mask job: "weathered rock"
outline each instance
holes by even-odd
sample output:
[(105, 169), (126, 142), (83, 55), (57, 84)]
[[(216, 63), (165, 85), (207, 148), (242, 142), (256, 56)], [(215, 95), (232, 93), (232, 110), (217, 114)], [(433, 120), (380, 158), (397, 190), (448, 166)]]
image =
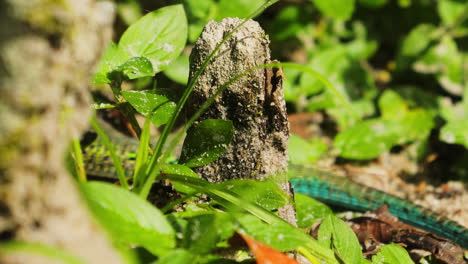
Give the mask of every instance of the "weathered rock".
[[(262, 180), (268, 177), (285, 176), (288, 161), (287, 150), (289, 134), (289, 128), (282, 88), (282, 71), (277, 68), (270, 69), (259, 68), (247, 74), (229, 86), (198, 120), (203, 120), (212, 118), (232, 120), (235, 128), (235, 134), (232, 141), (225, 154), (214, 162), (196, 169), (201, 176), (211, 182), (218, 182), (231, 179), (244, 178)], [(270, 62), (269, 40), (257, 22), (250, 20), (235, 32), (230, 39), (226, 41), (197, 81), (195, 88), (188, 102), (187, 111), (189, 115), (193, 114), (218, 88), (236, 75), (245, 72), (254, 67)], [(190, 74), (191, 78), (210, 54), (226, 35), (242, 22), (241, 18), (227, 18), (219, 22), (212, 22), (208, 23), (196, 43), (191, 55)], [(291, 206), (287, 206), (288, 213), (283, 212), (283, 217), (292, 223), (295, 222), (294, 211)], [(292, 195), (287, 180), (283, 177), (280, 181), (280, 186), (287, 194)]]

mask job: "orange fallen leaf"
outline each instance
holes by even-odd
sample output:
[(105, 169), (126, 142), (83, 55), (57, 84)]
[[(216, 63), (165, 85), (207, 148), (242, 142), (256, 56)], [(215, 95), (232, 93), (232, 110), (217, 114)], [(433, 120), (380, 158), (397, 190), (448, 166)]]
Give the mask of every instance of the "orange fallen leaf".
[(245, 241), (254, 255), (256, 260), (257, 264), (298, 264), (297, 261), (289, 257), (283, 253), (269, 247), (243, 234), (239, 234)]

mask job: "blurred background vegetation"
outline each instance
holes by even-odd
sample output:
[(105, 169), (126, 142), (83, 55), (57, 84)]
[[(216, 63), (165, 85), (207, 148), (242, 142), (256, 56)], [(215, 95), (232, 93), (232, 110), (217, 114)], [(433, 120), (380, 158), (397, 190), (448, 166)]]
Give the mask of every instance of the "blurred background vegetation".
[[(441, 182), (454, 179), (468, 182), (468, 1), (464, 0), (282, 0), (266, 10), (256, 19), (266, 31), (271, 41), (272, 57), (286, 63), (290, 61), (307, 65), (327, 78), (350, 103), (350, 107), (341, 105), (321, 83), (310, 76), (295, 70), (285, 69), (285, 93), (293, 132), (301, 136), (293, 135), (290, 144), (290, 156), (293, 163), (353, 164), (357, 165), (380, 164), (387, 162), (389, 156), (399, 157), (399, 165), (395, 167), (395, 173), (411, 175), (413, 180), (422, 175), (436, 182)], [(163, 72), (156, 75), (156, 86), (160, 88), (171, 88), (175, 97), (183, 89), (188, 77), (188, 58), (191, 48), (207, 22), (211, 20), (218, 21), (226, 17), (246, 17), (262, 4), (264, 0), (187, 0), (171, 1), (127, 0), (118, 2), (118, 18), (116, 22), (116, 41), (125, 29), (145, 13), (167, 5), (182, 3), (187, 14), (189, 26), (188, 44), (184, 53)], [(152, 78), (146, 78), (129, 84), (135, 89), (144, 89), (152, 86)]]

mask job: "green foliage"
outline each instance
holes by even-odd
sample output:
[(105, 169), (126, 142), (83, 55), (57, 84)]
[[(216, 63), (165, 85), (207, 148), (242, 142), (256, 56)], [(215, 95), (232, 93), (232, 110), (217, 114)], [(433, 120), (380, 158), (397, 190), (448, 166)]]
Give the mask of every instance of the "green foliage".
[(376, 255), (372, 256), (372, 263), (379, 264), (414, 264), (407, 252), (401, 246), (394, 244), (390, 244), (384, 246), (380, 248), (380, 253), (379, 251)]
[(234, 134), (234, 127), (231, 120), (221, 120), (209, 119), (201, 122), (190, 129), (187, 133), (180, 158), (180, 163), (190, 167), (198, 167), (209, 163), (219, 158), (225, 151), (228, 145), (229, 145)]
[(301, 137), (291, 133), (289, 141), (288, 152), (290, 162), (294, 164), (308, 164), (312, 163), (317, 160), (321, 155), (327, 151), (327, 145), (322, 141), (318, 139), (316, 140), (307, 141)]
[(139, 113), (150, 118), (152, 122), (155, 126), (160, 126), (167, 123), (172, 115), (173, 115), (176, 107), (176, 104), (168, 99), (169, 98), (157, 93), (160, 91), (157, 90), (153, 91), (122, 91), (122, 95), (135, 109)]
[(82, 191), (93, 213), (106, 228), (119, 242), (129, 246), (134, 245), (142, 246), (157, 256), (163, 256), (168, 254), (169, 250), (175, 247), (175, 234), (174, 230), (165, 217), (159, 210), (146, 201), (134, 194), (128, 191), (110, 184), (97, 182), (88, 182), (80, 185)]
[(298, 227), (305, 228), (310, 227), (319, 219), (323, 219), (327, 216), (333, 213), (331, 209), (326, 206), (322, 203), (314, 199), (302, 194), (296, 193), (295, 196), (295, 204), (297, 223)]
[(354, 0), (311, 0), (323, 14), (337, 19), (346, 19), (350, 18), (354, 10), (354, 6), (355, 6)]
[(337, 135), (334, 142), (335, 147), (340, 151), (340, 156), (347, 158), (360, 160), (361, 159), (369, 159), (374, 158), (393, 147), (397, 145), (419, 140), (425, 140), (428, 136), (434, 124), (431, 112), (421, 109), (410, 110), (407, 105), (399, 95), (392, 91), (386, 91), (379, 100), (379, 108), (382, 115), (380, 118), (374, 118), (360, 122), (344, 130)]
[(322, 244), (333, 248), (340, 259), (345, 263), (361, 263), (363, 258), (361, 254), (360, 245), (358, 240), (356, 236), (350, 227), (344, 222), (335, 216), (330, 214), (325, 219), (321, 224), (318, 234), (318, 241)]
[[(233, 16), (250, 17), (257, 15), (257, 11), (276, 1), (270, 1), (258, 10), (264, 1), (181, 0), (181, 5), (163, 7), (139, 18), (142, 9), (136, 0), (119, 3), (119, 13), (125, 23), (131, 24), (117, 44), (111, 43), (103, 56), (93, 80), (95, 84), (110, 84), (116, 100), (116, 106), (131, 118), (137, 112), (148, 118), (141, 133), (135, 129), (141, 138), (133, 181), (127, 182), (116, 153), (112, 157), (118, 169), (122, 188), (108, 184), (91, 182), (80, 185), (91, 209), (101, 223), (108, 229), (113, 240), (122, 247), (143, 247), (159, 259), (152, 263), (229, 263), (215, 252), (230, 246), (228, 242), (236, 232), (242, 232), (278, 250), (296, 250), (315, 263), (371, 263), (364, 259), (355, 235), (345, 223), (336, 217), (328, 207), (306, 196), (296, 195), (295, 202), (299, 228), (309, 228), (319, 219), (324, 219), (320, 227), (318, 242), (299, 229), (276, 217), (276, 210), (290, 201), (273, 181), (232, 180), (218, 185), (201, 180), (191, 168), (205, 165), (221, 157), (230, 143), (234, 133), (232, 122), (227, 120), (205, 120), (192, 126), (193, 117), (176, 136), (174, 142), (187, 132), (178, 164), (164, 164), (175, 144), (165, 149), (167, 138), (199, 75), (214, 54), (203, 64), (200, 71), (192, 74), (194, 80), (188, 81), (188, 55), (180, 55), (187, 42), (194, 43), (207, 22)], [(394, 6), (387, 0), (312, 0), (301, 5), (280, 6), (276, 16), (258, 18), (268, 26), (273, 48), (289, 50), (291, 43), (299, 44), (306, 66), (285, 62), (285, 98), (295, 111), (324, 111), (334, 122), (338, 131), (330, 147), (321, 139), (307, 141), (292, 134), (289, 149), (291, 162), (304, 164), (316, 161), (323, 155), (333, 155), (356, 160), (373, 159), (397, 146), (426, 143), (432, 129), (440, 129), (440, 141), (468, 146), (466, 118), (468, 111), (468, 87), (466, 77), (466, 62), (468, 58), (466, 47), (468, 4), (458, 0), (441, 0), (434, 6), (427, 7), (422, 1), (400, 1)], [(153, 183), (157, 179), (169, 180), (183, 197), (171, 203), (183, 211), (166, 215), (145, 201)], [(157, 74), (152, 90), (138, 89), (121, 91), (122, 81), (154, 76), (161, 71), (172, 81), (187, 86), (179, 100), (168, 93), (167, 82)], [(394, 32), (372, 27), (373, 21), (381, 22), (375, 13), (392, 12), (393, 17), (405, 12), (405, 8), (412, 9), (410, 25), (393, 27)], [(389, 244), (372, 258), (372, 263), (412, 263), (404, 248)], [(157, 126), (166, 125), (154, 149), (150, 151), (150, 124)], [(193, 196), (207, 194), (212, 201), (206, 204), (193, 203)], [(429, 9), (439, 18), (421, 19)], [(434, 121), (437, 116), (446, 122), (440, 128)], [(134, 128), (140, 127), (129, 118)], [(241, 77), (233, 76), (232, 82)]]
[(109, 83), (113, 81), (117, 72), (129, 79), (133, 79), (152, 75), (165, 69), (169, 63), (177, 57), (185, 46), (187, 35), (187, 25), (184, 11), (182, 5), (176, 5), (162, 8), (147, 14), (129, 27), (122, 36), (118, 44), (111, 44), (106, 51), (101, 61), (93, 80), (94, 83)]

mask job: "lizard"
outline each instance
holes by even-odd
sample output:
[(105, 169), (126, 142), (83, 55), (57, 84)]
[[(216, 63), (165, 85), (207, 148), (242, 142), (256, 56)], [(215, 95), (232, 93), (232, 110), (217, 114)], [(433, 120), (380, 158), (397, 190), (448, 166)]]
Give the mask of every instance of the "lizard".
[[(388, 205), (390, 212), (404, 222), (453, 241), (468, 250), (468, 229), (445, 217), (437, 214), (428, 209), (416, 205), (411, 202), (367, 186), (354, 182), (347, 178), (337, 176), (330, 173), (324, 173), (312, 168), (290, 164), (288, 168), (289, 180), (295, 193), (304, 194), (330, 205), (334, 205), (358, 211), (368, 211), (373, 210), (383, 205)], [(117, 179), (116, 172), (103, 144), (96, 140), (84, 149), (85, 170), (87, 174), (100, 178)], [(114, 134), (111, 138), (118, 154), (122, 159), (127, 176), (132, 176), (138, 144), (136, 139)]]

